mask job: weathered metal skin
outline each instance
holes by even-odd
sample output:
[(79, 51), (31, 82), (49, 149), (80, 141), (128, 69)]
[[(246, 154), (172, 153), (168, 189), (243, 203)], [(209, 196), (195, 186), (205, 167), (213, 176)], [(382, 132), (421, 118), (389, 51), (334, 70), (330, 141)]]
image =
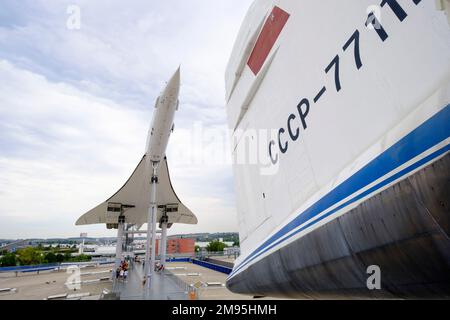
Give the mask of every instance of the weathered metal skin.
[[(371, 198), (347, 213), (275, 252), (230, 279), (226, 286), (233, 292), (253, 295), (304, 298), (369, 297), (398, 298), (450, 298), (450, 155), (448, 154), (411, 176)], [(378, 265), (381, 270), (381, 290), (368, 290), (367, 285), (367, 268), (371, 265)]]

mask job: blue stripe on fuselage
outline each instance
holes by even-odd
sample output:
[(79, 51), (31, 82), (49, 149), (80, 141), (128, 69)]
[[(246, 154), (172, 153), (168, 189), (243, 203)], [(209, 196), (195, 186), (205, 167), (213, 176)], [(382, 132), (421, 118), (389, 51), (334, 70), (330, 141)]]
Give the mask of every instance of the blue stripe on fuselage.
[(410, 166), (402, 170), (396, 174), (348, 201), (316, 220), (306, 225), (288, 236), (284, 236), (297, 227), (313, 218), (337, 203), (346, 198), (375, 181), (448, 138), (450, 137), (450, 105), (448, 105), (391, 147), (385, 151), (361, 169), (300, 214), (289, 223), (262, 244), (239, 265), (234, 269), (230, 276), (234, 276), (237, 272), (254, 259), (278, 244), (284, 241), (328, 216), (399, 178), (418, 167), (450, 150), (450, 145), (448, 145)]

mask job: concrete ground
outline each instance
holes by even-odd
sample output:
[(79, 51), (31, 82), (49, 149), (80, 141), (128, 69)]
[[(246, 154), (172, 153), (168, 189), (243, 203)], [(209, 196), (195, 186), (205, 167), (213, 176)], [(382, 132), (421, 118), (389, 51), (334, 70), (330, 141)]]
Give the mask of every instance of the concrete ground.
[[(14, 273), (0, 273), (0, 289), (5, 288), (16, 288), (16, 291), (11, 293), (0, 293), (0, 300), (41, 300), (53, 295), (89, 293), (90, 295), (81, 299), (86, 300), (98, 300), (103, 290), (106, 289), (112, 292), (112, 280), (104, 281), (81, 285), (81, 289), (76, 291), (70, 290), (64, 285), (70, 275), (64, 270), (60, 271), (47, 271), (38, 273), (19, 273), (17, 278)], [(167, 268), (180, 279), (189, 285), (197, 283), (201, 285), (198, 291), (200, 300), (253, 300), (252, 296), (241, 295), (233, 293), (224, 286), (226, 281), (227, 275), (210, 269), (189, 263), (176, 262), (167, 264)], [(81, 268), (81, 281), (93, 280), (105, 277), (109, 277), (112, 266), (103, 266), (96, 268)], [(216, 286), (204, 286), (207, 283), (219, 283), (222, 285)], [(104, 273), (97, 273), (103, 271), (109, 271)], [(171, 269), (175, 267), (183, 269)], [(189, 274), (199, 274), (197, 275), (187, 275)], [(86, 273), (95, 273), (89, 275)]]
[[(45, 271), (38, 274), (36, 272), (30, 273), (19, 273), (17, 278), (14, 273), (0, 273), (0, 289), (5, 288), (16, 288), (16, 292), (6, 293), (0, 293), (0, 300), (41, 300), (53, 295), (66, 294), (64, 293), (72, 294), (89, 293), (90, 296), (82, 299), (98, 299), (104, 288), (112, 291), (112, 283), (110, 280), (85, 284), (81, 284), (81, 289), (76, 291), (67, 289), (65, 283), (70, 275), (64, 270), (59, 271)], [(81, 268), (81, 281), (92, 280), (110, 276), (110, 271), (113, 266), (101, 266), (97, 268)], [(101, 272), (106, 271), (109, 272), (87, 275), (82, 274)]]
[[(174, 274), (188, 284), (194, 284), (200, 282), (204, 283), (211, 282), (219, 282), (224, 285), (227, 277), (227, 275), (213, 270), (190, 263), (175, 262), (173, 263), (168, 263), (167, 268)], [(250, 300), (254, 297), (232, 293), (224, 286), (213, 286), (205, 287), (201, 286), (199, 290), (199, 300)], [(199, 276), (187, 275), (190, 273), (199, 273)], [(175, 267), (180, 268), (186, 268), (184, 269), (171, 269)]]
[(223, 262), (233, 263), (234, 265), (235, 258), (232, 256), (211, 256), (209, 257), (216, 260), (225, 261)]
[(127, 280), (115, 280), (113, 287), (113, 292), (120, 294), (120, 300), (187, 300), (188, 296), (188, 293), (185, 286), (179, 286), (178, 282), (173, 277), (164, 275), (161, 273), (155, 272), (152, 277), (150, 288), (142, 283), (145, 276), (145, 271), (143, 265), (134, 263), (132, 263), (129, 272)]

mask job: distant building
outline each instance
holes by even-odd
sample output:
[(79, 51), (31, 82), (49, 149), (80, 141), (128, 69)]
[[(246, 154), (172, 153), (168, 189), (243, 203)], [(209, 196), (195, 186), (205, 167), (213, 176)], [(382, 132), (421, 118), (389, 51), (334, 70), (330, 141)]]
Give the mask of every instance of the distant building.
[(44, 244), (43, 247), (46, 248), (59, 248), (64, 249), (71, 248), (72, 246), (71, 244), (61, 243), (56, 243), (52, 244)]
[(1, 247), (1, 251), (16, 252), (17, 250), (25, 248), (31, 246), (28, 240), (19, 240), (14, 242), (13, 242)]
[[(174, 238), (170, 239), (167, 239), (167, 255), (195, 255), (195, 239), (193, 238)], [(156, 255), (159, 255), (159, 247), (160, 249), (159, 239), (156, 239)]]
[(240, 248), (238, 247), (226, 247), (228, 248), (224, 248), (224, 255), (232, 255), (239, 256), (240, 254)]
[(167, 253), (170, 254), (195, 254), (195, 240), (192, 238), (183, 238), (179, 239), (168, 239), (167, 244)]

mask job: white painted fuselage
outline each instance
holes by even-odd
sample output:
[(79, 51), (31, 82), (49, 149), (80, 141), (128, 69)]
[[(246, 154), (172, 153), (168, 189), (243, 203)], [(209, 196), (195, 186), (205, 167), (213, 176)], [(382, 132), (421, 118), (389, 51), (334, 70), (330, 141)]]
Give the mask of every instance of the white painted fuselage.
[[(407, 0), (388, 1), (332, 0), (321, 1), (255, 0), (241, 27), (226, 71), (226, 93), (228, 124), (233, 133), (232, 150), (241, 253), (227, 282), (232, 291), (244, 294), (297, 296), (301, 293), (338, 292), (359, 286), (364, 294), (367, 264), (383, 265), (386, 271), (393, 266), (391, 257), (410, 256), (399, 264), (420, 279), (420, 272), (427, 272), (434, 277), (438, 272), (419, 263), (425, 254), (417, 244), (406, 245), (406, 241), (422, 234), (401, 220), (392, 221), (387, 217), (413, 217), (412, 212), (433, 212), (437, 217), (432, 222), (449, 219), (442, 209), (423, 209), (408, 196), (412, 193), (396, 193), (401, 182), (448, 154), (450, 139), (450, 27), (445, 12), (450, 6), (449, 1)], [(424, 179), (416, 184), (418, 198), (428, 194), (418, 189), (428, 182), (431, 190), (448, 190), (448, 183)], [(379, 252), (384, 245), (405, 242), (405, 247), (398, 252), (382, 256)], [(369, 252), (379, 259), (351, 260), (359, 251)], [(249, 161), (253, 154), (246, 156), (250, 145), (258, 140), (256, 162)], [(443, 203), (447, 193), (440, 191), (429, 203)], [(392, 279), (391, 286), (409, 283), (396, 274)], [(361, 276), (360, 283), (346, 278), (344, 274)], [(447, 256), (444, 250), (436, 249), (436, 257)], [(384, 199), (376, 200), (384, 190)], [(449, 238), (442, 232), (443, 239)]]
[(152, 120), (147, 139), (146, 151), (147, 159), (152, 162), (159, 162), (164, 158), (170, 135), (173, 130), (175, 113), (178, 108), (178, 100), (180, 84), (180, 69), (178, 69), (169, 81), (159, 97), (158, 97), (156, 102)]

